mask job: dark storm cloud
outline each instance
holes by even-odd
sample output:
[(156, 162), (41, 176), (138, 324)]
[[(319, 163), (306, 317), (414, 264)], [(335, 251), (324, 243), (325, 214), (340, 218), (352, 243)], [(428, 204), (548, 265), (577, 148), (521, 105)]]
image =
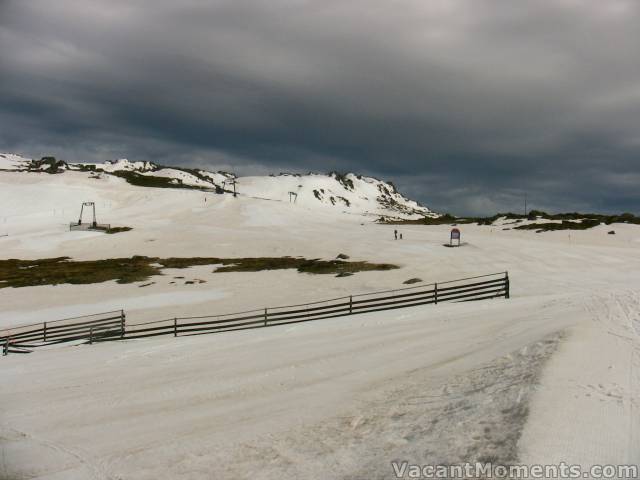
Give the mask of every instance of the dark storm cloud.
[(547, 0), (515, 2), (511, 0), (402, 0), (396, 1), (268, 0), (169, 1), (71, 0), (0, 1), (0, 149), (36, 156), (51, 154), (73, 160), (121, 157), (225, 168), (242, 172), (351, 170), (392, 179), (413, 196), (438, 209), (464, 213), (482, 213), (519, 208), (525, 190), (533, 206), (552, 209), (640, 210), (638, 189), (640, 138), (640, 62), (636, 61), (640, 35), (640, 5), (634, 0)]

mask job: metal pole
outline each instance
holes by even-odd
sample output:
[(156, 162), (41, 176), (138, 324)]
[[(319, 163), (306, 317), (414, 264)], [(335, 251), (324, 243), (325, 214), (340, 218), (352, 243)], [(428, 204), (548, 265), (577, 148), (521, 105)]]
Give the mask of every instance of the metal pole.
[(437, 283), (435, 283), (434, 294), (435, 304), (439, 303), (438, 302), (438, 287)]
[(350, 298), (349, 305), (349, 313), (352, 314), (353, 304), (352, 296), (350, 294), (349, 300)]
[(43, 342), (46, 342), (47, 338), (47, 322), (44, 322), (43, 325)]
[(122, 311), (121, 309), (121, 333), (120, 338), (123, 339), (125, 335), (125, 324), (126, 316), (123, 309)]
[(510, 283), (509, 279), (508, 272), (505, 272), (505, 298), (508, 299), (510, 298)]
[(268, 319), (267, 307), (266, 309), (265, 307), (264, 312), (264, 326), (266, 327), (268, 323), (267, 321)]
[(7, 356), (8, 355), (9, 343), (9, 337), (7, 337), (3, 346), (3, 356)]
[(174, 337), (177, 337), (177, 318), (174, 318)]

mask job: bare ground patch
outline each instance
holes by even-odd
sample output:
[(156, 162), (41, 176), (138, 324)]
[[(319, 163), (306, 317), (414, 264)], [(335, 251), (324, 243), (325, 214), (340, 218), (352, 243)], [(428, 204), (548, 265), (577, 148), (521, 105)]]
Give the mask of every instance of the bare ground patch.
[(301, 273), (320, 274), (331, 274), (342, 276), (363, 271), (382, 271), (400, 268), (392, 264), (382, 264), (359, 261), (308, 259), (300, 257), (255, 257), (233, 258), (201, 257), (177, 257), (163, 258), (140, 256), (134, 256), (130, 258), (118, 258), (83, 261), (75, 261), (67, 257), (61, 257), (32, 260), (9, 259), (0, 261), (0, 288), (66, 284), (85, 284), (100, 283), (112, 280), (122, 283), (131, 283), (145, 281), (155, 275), (163, 275), (162, 271), (167, 268), (178, 269), (201, 265), (217, 265), (213, 273), (236, 272), (255, 272), (267, 270), (294, 269)]

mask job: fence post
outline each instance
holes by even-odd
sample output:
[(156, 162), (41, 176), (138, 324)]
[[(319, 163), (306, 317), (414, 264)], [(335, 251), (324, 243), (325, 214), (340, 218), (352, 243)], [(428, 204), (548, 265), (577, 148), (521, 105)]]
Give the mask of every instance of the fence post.
[(435, 304), (439, 303), (438, 302), (438, 285), (436, 281), (434, 289), (434, 296)]
[(267, 308), (265, 308), (264, 311), (264, 326), (266, 327), (268, 324), (268, 317)]
[(44, 322), (43, 325), (43, 342), (46, 342), (47, 338), (47, 322)]
[(120, 338), (123, 339), (125, 335), (125, 328), (126, 316), (123, 309), (122, 311), (121, 309), (121, 333)]
[(89, 336), (89, 344), (92, 344), (93, 342), (93, 327), (90, 327)]
[(505, 272), (505, 298), (508, 299), (510, 298), (510, 283), (509, 279), (508, 272)]
[(349, 300), (349, 314), (352, 314), (353, 304), (352, 295), (350, 295)]
[(3, 356), (7, 356), (8, 355), (9, 343), (9, 337), (7, 337), (3, 346)]
[(177, 337), (177, 317), (174, 317), (174, 337)]

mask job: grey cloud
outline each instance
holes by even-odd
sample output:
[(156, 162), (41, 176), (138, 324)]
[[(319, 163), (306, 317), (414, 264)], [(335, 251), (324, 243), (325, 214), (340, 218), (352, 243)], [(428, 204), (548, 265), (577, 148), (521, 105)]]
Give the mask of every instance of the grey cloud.
[(429, 206), (458, 213), (483, 213), (517, 208), (525, 190), (548, 209), (640, 210), (640, 195), (629, 180), (639, 175), (640, 64), (634, 61), (640, 40), (640, 6), (633, 0), (541, 0), (533, 3), (504, 0), (402, 0), (395, 2), (371, 0), (218, 0), (214, 1), (32, 0), (0, 0), (0, 148), (36, 156), (52, 153), (73, 160), (110, 158), (117, 156), (179, 164), (232, 168), (241, 172), (353, 170), (388, 178)]

